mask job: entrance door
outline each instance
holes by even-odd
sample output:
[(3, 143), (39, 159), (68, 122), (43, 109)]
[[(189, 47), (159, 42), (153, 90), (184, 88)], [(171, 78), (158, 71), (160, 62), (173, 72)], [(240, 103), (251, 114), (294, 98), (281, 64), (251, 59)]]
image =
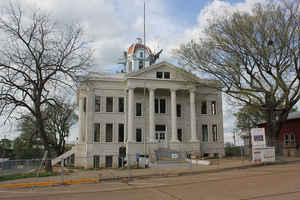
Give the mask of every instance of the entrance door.
[(112, 168), (113, 156), (106, 156), (105, 159), (105, 164), (106, 168)]
[(162, 144), (162, 147), (167, 147), (167, 138), (166, 127), (163, 123), (162, 125), (156, 125), (155, 128), (155, 137), (158, 143)]
[(93, 160), (93, 165), (95, 169), (98, 169), (100, 166), (100, 156), (98, 155), (94, 155)]
[(124, 163), (126, 155), (126, 147), (122, 146), (119, 148), (119, 161), (118, 166), (119, 168), (124, 167)]

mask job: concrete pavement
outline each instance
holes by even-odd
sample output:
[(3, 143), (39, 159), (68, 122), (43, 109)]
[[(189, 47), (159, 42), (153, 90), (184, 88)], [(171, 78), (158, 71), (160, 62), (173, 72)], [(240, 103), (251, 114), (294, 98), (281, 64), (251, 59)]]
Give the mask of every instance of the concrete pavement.
[(118, 182), (107, 182), (95, 184), (82, 184), (40, 188), (30, 189), (32, 188), (26, 188), (0, 191), (0, 199), (16, 199), (29, 200), (42, 199), (57, 200), (62, 199), (66, 200), (70, 199), (74, 200), (81, 199), (89, 200), (94, 199), (120, 199), (124, 200), (145, 199), (149, 199), (153, 200), (158, 199), (210, 199), (233, 200), (237, 199), (241, 200), (262, 199), (267, 200), (300, 199), (300, 162), (291, 164), (268, 166), (263, 167), (204, 174), (186, 176), (163, 178), (157, 178), (142, 180), (136, 180), (126, 184)]

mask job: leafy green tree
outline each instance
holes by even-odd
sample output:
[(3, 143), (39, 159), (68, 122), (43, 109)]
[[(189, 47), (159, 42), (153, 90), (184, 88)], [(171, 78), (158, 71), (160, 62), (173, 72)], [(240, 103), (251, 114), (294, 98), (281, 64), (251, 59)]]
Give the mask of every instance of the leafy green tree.
[(262, 112), (256, 107), (246, 106), (244, 106), (237, 111), (239, 112), (234, 113), (234, 115), (236, 118), (236, 127), (242, 131), (248, 133), (250, 133), (250, 129), (255, 127), (260, 123), (264, 122), (266, 118)]
[(43, 155), (44, 151), (44, 149), (41, 141), (35, 135), (30, 132), (24, 132), (14, 140), (14, 148), (15, 158), (18, 159), (41, 159)]
[[(71, 127), (77, 122), (78, 118), (75, 112), (76, 106), (75, 104), (70, 104), (61, 102), (57, 100), (55, 101), (60, 102), (53, 106), (48, 106), (43, 112), (45, 127), (46, 134), (49, 143), (49, 147), (48, 152), (51, 157), (57, 156), (63, 154), (67, 150), (66, 145), (66, 139), (69, 135)], [(28, 114), (23, 116), (20, 122), (19, 126), (19, 130), (23, 133), (23, 137), (21, 142), (31, 144), (38, 139), (38, 142), (41, 146), (41, 139), (39, 136), (37, 127), (35, 119), (32, 115)]]
[(77, 123), (78, 119), (78, 117), (76, 113), (75, 112), (77, 105), (75, 104), (71, 104), (60, 102), (55, 106), (48, 106), (45, 112), (47, 117), (45, 126), (49, 136), (50, 139), (51, 149), (55, 150), (56, 156), (63, 154), (63, 153), (68, 150), (66, 146), (66, 138), (69, 137), (70, 132), (70, 128)]
[(13, 149), (13, 141), (9, 139), (8, 139), (5, 138), (0, 140), (0, 158), (8, 158), (13, 159), (15, 155), (14, 156)]
[[(235, 100), (237, 104), (246, 106), (253, 110), (257, 110), (264, 115), (268, 127), (267, 140), (269, 145), (278, 147), (277, 143), (280, 130), (288, 115), (294, 106), (300, 99), (300, 64), (299, 60), (300, 52), (300, 23), (299, 0), (279, 2), (271, 1), (267, 5), (257, 4), (251, 13), (240, 12), (236, 12), (231, 15), (211, 21), (209, 27), (205, 30), (206, 36), (198, 41), (192, 41), (181, 46), (176, 52), (183, 65), (187, 65), (193, 68), (194, 70), (203, 72), (219, 82), (223, 86), (222, 91), (229, 95)], [(214, 87), (211, 84), (207, 86)]]

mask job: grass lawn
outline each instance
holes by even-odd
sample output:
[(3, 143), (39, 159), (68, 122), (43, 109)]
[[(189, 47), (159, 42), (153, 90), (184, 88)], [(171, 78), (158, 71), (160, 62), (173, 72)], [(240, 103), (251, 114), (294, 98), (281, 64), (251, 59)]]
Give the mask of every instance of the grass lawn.
[[(30, 173), (22, 173), (14, 174), (4, 175), (0, 176), (0, 183), (1, 181), (14, 180), (18, 179), (29, 178), (36, 177), (36, 173), (32, 172)], [(39, 175), (39, 177), (46, 177), (51, 176), (55, 176), (58, 174), (55, 172), (40, 172)]]

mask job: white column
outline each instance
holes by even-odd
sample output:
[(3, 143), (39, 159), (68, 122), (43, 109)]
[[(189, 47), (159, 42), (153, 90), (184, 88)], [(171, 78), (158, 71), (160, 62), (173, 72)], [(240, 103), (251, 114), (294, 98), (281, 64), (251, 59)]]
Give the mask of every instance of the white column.
[(177, 136), (177, 120), (176, 103), (176, 91), (175, 89), (171, 89), (171, 125), (172, 129), (171, 129), (172, 131), (171, 142), (179, 142)]
[(133, 126), (134, 118), (134, 88), (129, 88), (128, 91), (128, 142), (134, 142), (134, 136), (133, 138), (134, 134)]
[(190, 91), (190, 117), (191, 123), (190, 121), (191, 127), (191, 142), (196, 142), (198, 141), (196, 133), (196, 120), (195, 103), (195, 91), (196, 90), (192, 89)]
[(78, 139), (78, 143), (80, 143), (80, 144), (84, 142), (85, 139), (84, 134), (84, 115), (83, 108), (84, 104), (83, 106), (84, 102), (83, 104), (84, 99), (83, 101), (84, 98), (80, 96), (79, 97), (79, 128)]
[(150, 142), (154, 142), (155, 140), (155, 133), (154, 116), (154, 95), (155, 89), (151, 88), (149, 88), (149, 134)]
[(94, 109), (93, 111), (94, 96), (91, 89), (88, 89), (88, 93), (86, 99), (86, 124), (85, 122), (86, 135), (85, 139), (86, 143), (92, 143), (92, 139), (93, 135), (92, 131), (93, 129), (93, 115)]

